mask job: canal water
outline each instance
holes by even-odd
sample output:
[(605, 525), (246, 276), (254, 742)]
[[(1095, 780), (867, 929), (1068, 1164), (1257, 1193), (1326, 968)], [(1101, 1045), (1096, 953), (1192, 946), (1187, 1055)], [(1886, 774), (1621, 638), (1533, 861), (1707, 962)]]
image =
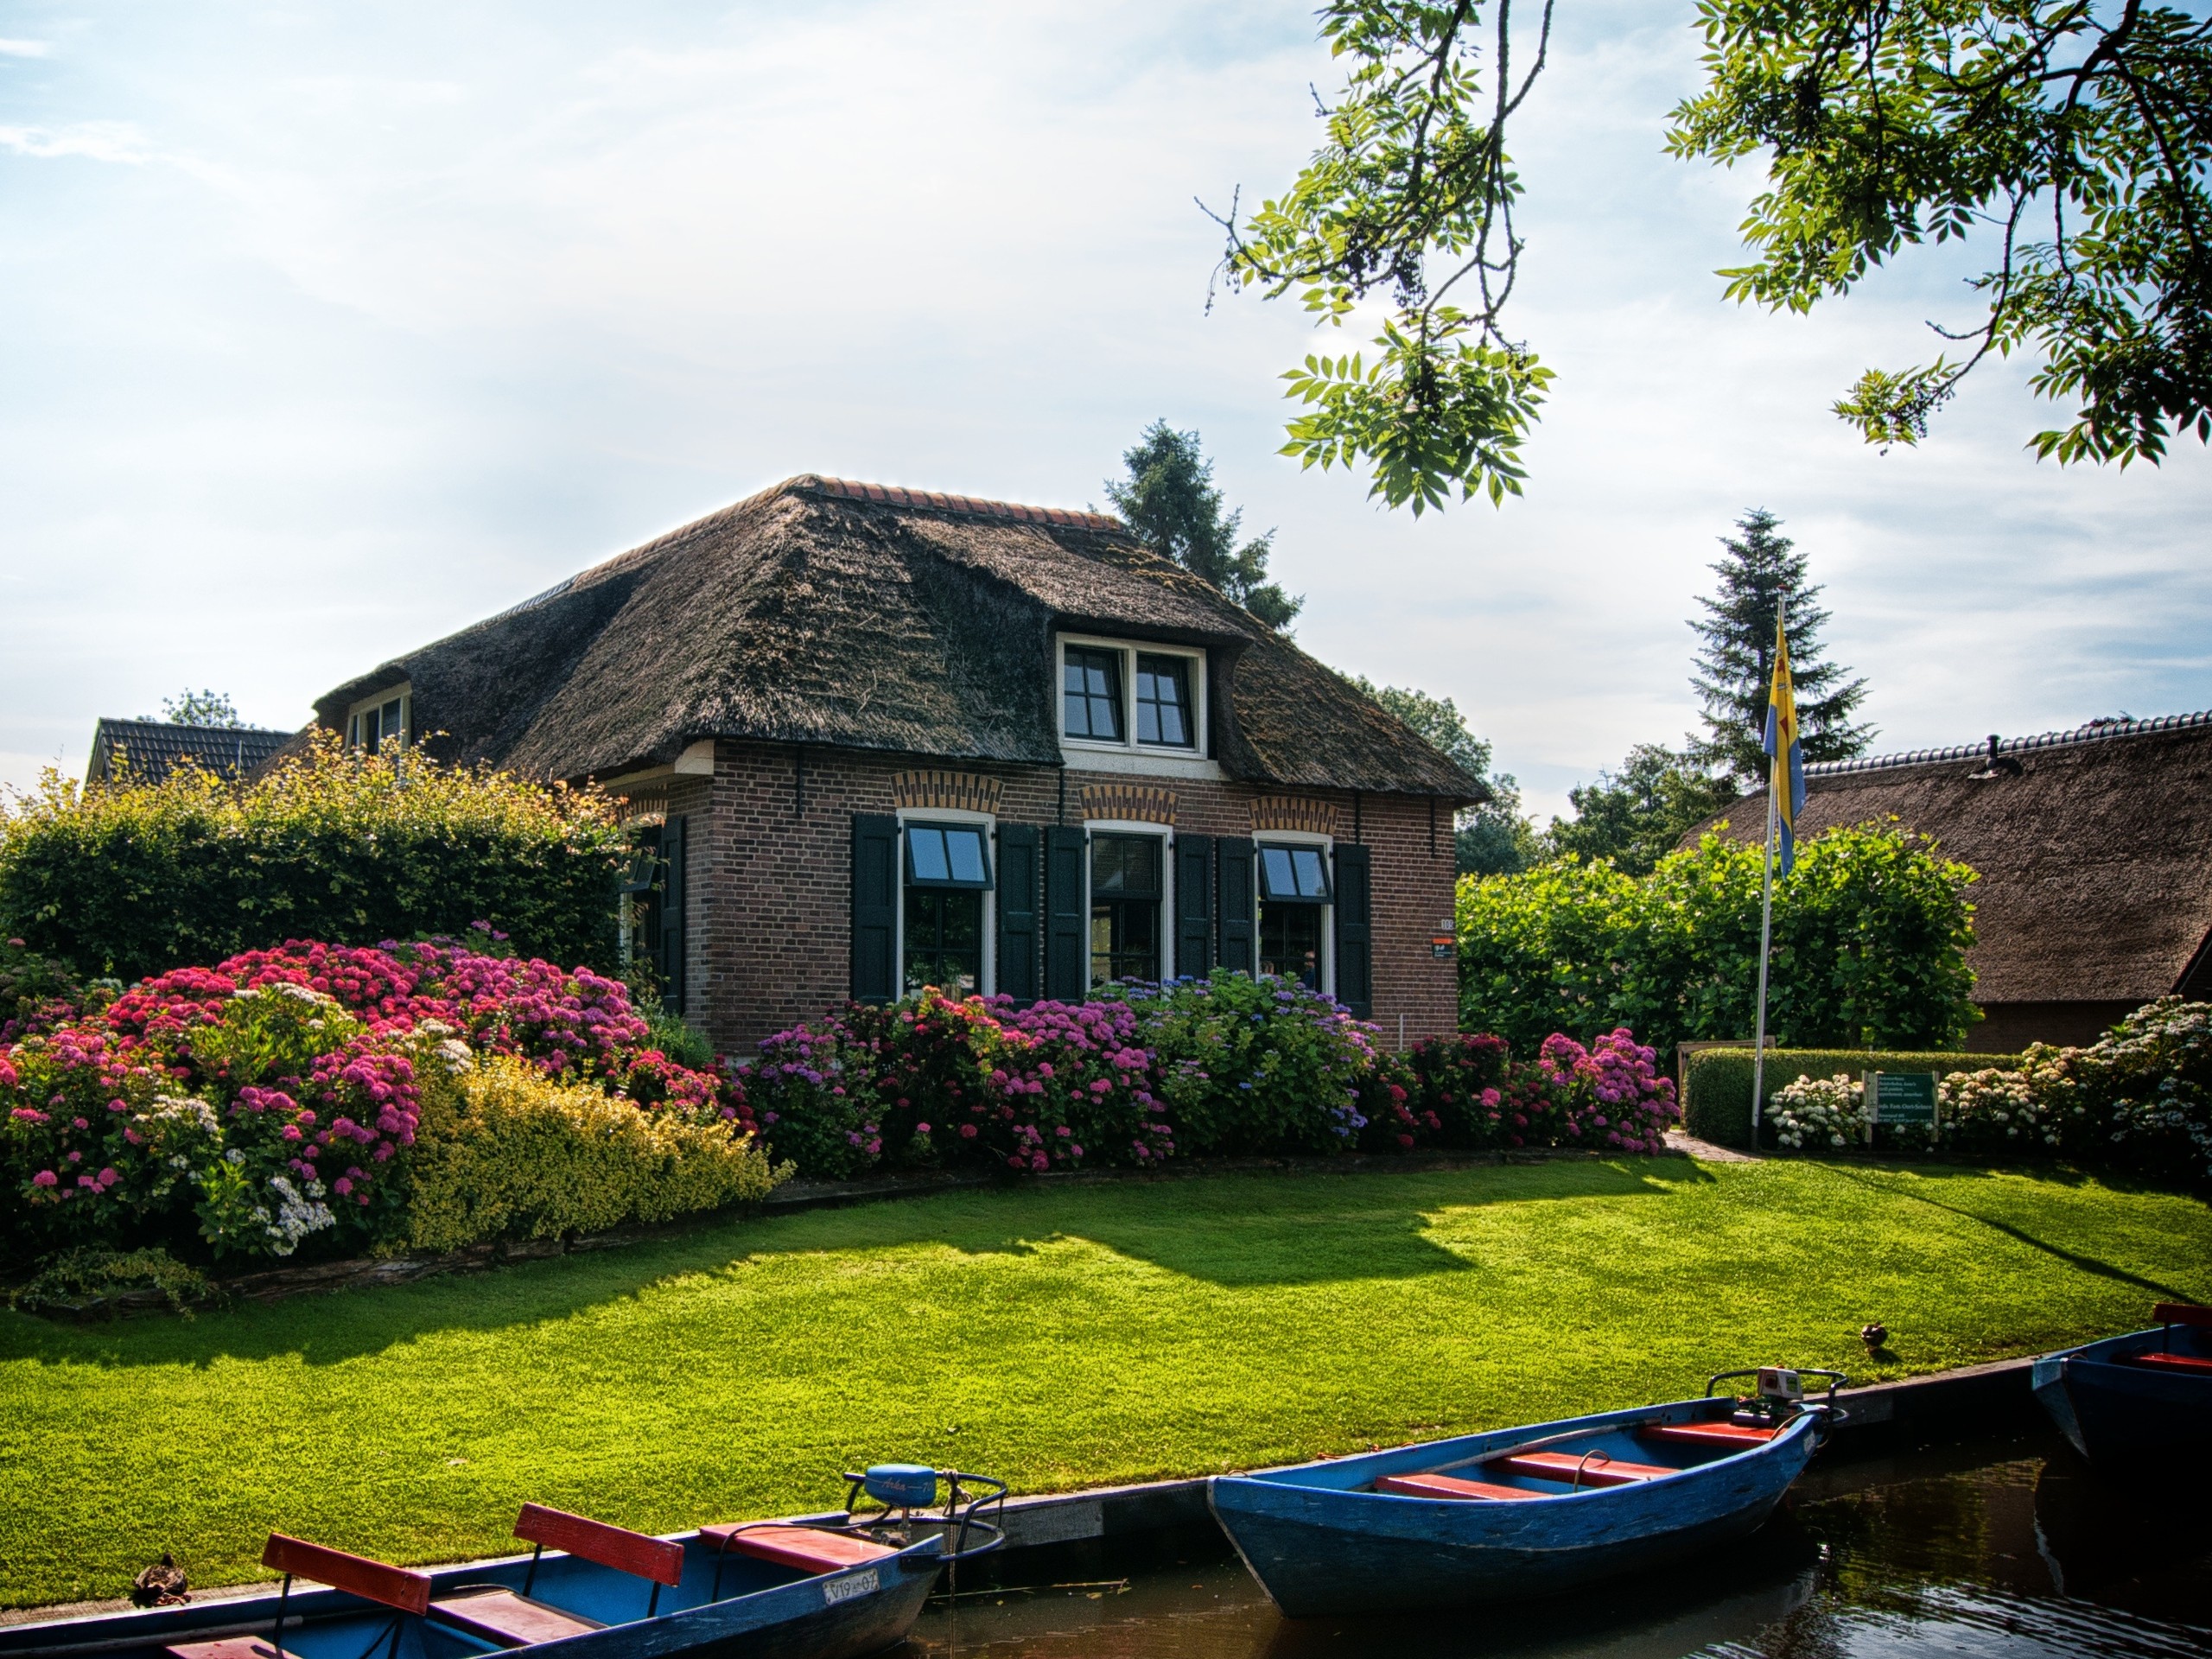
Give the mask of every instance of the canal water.
[(1867, 1460), (1816, 1464), (1797, 1484), (1784, 1510), (1753, 1540), (1694, 1568), (1617, 1583), (1556, 1601), (1382, 1620), (1281, 1618), (1225, 1546), (1198, 1535), (1141, 1558), (1071, 1555), (1052, 1583), (968, 1591), (925, 1611), (906, 1656), (919, 1659), (1443, 1659), (1471, 1654), (1529, 1659), (1878, 1659), (1910, 1655), (2204, 1659), (2212, 1655), (2212, 1493), (2191, 1490), (2171, 1505), (2102, 1484), (2054, 1436), (2039, 1435)]

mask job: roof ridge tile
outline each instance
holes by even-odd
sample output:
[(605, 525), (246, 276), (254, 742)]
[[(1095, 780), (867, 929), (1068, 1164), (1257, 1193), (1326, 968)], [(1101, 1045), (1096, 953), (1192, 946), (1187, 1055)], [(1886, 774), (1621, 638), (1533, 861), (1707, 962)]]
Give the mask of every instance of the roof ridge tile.
[[(2086, 722), (2080, 727), (2015, 738), (1999, 738), (1997, 754), (2027, 753), (2159, 732), (2194, 728), (2212, 724), (2212, 710), (2139, 719), (2113, 719)], [(1934, 747), (1884, 755), (1808, 764), (1803, 769), (1808, 778), (1836, 776), (1888, 770), (1913, 766), (1984, 759), (1990, 753), (1986, 740), (1980, 743)]]

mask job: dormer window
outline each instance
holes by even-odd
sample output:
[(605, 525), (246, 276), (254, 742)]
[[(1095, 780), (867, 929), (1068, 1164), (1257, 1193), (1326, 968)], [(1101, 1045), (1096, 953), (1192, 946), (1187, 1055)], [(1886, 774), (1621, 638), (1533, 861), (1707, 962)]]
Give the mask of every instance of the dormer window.
[(1119, 745), (1124, 741), (1122, 715), (1122, 652), (1069, 645), (1063, 666), (1064, 718), (1066, 736)]
[(396, 741), (404, 745), (407, 741), (410, 699), (407, 687), (401, 686), (353, 706), (348, 715), (346, 741), (352, 747), (372, 752), (378, 750), (386, 741)]
[(1097, 639), (1066, 638), (1059, 645), (1059, 699), (1062, 742), (1070, 747), (1200, 758), (1205, 751), (1205, 654), (1203, 650), (1143, 645)]
[(1191, 716), (1190, 658), (1141, 652), (1136, 657), (1136, 730), (1139, 743), (1188, 748), (1193, 747), (1193, 728)]

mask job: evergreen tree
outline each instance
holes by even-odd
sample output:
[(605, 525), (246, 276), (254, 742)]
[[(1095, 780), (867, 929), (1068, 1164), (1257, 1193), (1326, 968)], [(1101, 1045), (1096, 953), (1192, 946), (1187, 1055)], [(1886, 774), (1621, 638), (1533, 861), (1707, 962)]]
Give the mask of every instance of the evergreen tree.
[(1874, 733), (1871, 726), (1852, 724), (1851, 716), (1866, 696), (1866, 681), (1846, 678), (1850, 670), (1821, 658), (1819, 637), (1830, 615), (1815, 603), (1822, 588), (1807, 582), (1808, 556), (1795, 551), (1791, 539), (1776, 534), (1780, 521), (1764, 508), (1747, 512), (1738, 523), (1740, 537), (1720, 538), (1726, 556), (1710, 567), (1719, 578), (1718, 596), (1699, 600), (1707, 615), (1688, 624), (1702, 641), (1691, 681), (1703, 703), (1704, 734), (1691, 737), (1686, 758), (1698, 767), (1732, 775), (1747, 789), (1763, 782), (1767, 763), (1762, 746), (1770, 684), (1777, 606), (1787, 600), (1787, 632), (1803, 759), (1808, 762), (1850, 759), (1865, 752)]
[(1649, 874), (1689, 830), (1728, 806), (1739, 793), (1727, 778), (1712, 776), (1686, 756), (1659, 745), (1642, 743), (1632, 747), (1618, 772), (1601, 772), (1596, 781), (1568, 791), (1576, 816), (1572, 821), (1554, 817), (1541, 839), (1546, 853), (1591, 861), (1609, 857), (1621, 872), (1638, 877)]
[(1204, 455), (1198, 432), (1176, 432), (1163, 419), (1155, 421), (1123, 456), (1128, 479), (1105, 482), (1106, 494), (1139, 541), (1200, 575), (1272, 629), (1286, 629), (1304, 602), (1266, 578), (1273, 531), (1237, 545), (1242, 509), (1224, 512), (1221, 493), (1211, 483), (1212, 465)]
[(1524, 814), (1516, 777), (1492, 770), (1492, 745), (1471, 733), (1452, 698), (1438, 698), (1413, 688), (1379, 687), (1363, 677), (1353, 676), (1351, 683), (1489, 787), (1491, 798), (1482, 805), (1460, 811), (1454, 821), (1455, 867), (1459, 874), (1515, 874), (1531, 866), (1540, 855), (1536, 835)]

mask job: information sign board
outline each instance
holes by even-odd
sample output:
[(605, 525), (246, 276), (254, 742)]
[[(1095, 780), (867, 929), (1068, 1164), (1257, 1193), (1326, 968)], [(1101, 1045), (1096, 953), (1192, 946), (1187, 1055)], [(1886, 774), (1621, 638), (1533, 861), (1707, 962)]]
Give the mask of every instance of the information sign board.
[(1870, 1143), (1876, 1125), (1936, 1127), (1938, 1116), (1937, 1074), (1931, 1072), (1887, 1072), (1870, 1070), (1863, 1075), (1864, 1105)]

